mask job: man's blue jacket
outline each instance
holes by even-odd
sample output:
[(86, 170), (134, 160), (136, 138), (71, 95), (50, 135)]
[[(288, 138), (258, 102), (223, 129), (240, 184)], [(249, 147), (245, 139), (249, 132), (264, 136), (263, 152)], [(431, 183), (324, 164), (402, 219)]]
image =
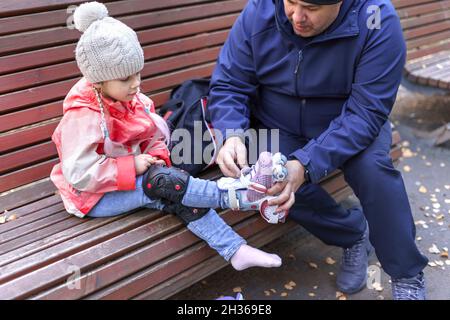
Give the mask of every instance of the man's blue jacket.
[[(212, 124), (226, 137), (226, 129), (248, 129), (250, 125), (250, 114), (267, 129), (279, 128), (282, 136), (289, 136), (291, 141), (298, 141), (298, 145), (290, 147), (290, 158), (298, 159), (309, 170), (311, 182), (317, 182), (370, 145), (378, 135), (382, 126), (386, 123), (396, 97), (406, 56), (406, 49), (399, 20), (394, 8), (389, 0), (344, 0), (338, 17), (325, 32), (306, 41), (293, 33), (292, 27), (284, 12), (282, 0), (250, 0), (236, 21), (221, 51), (211, 80), (209, 108)], [(380, 18), (377, 25), (377, 7)]]

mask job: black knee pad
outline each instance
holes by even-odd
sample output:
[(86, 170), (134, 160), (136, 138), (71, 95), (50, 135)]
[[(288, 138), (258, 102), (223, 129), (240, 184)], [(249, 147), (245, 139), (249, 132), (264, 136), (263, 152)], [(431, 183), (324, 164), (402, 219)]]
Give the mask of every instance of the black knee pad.
[(185, 206), (180, 203), (175, 203), (168, 201), (163, 201), (164, 205), (163, 211), (177, 215), (187, 226), (191, 222), (199, 219), (203, 217), (210, 209), (206, 208), (197, 208), (189, 207)]
[(144, 193), (150, 198), (155, 199), (166, 199), (176, 203), (180, 203), (186, 191), (190, 176), (186, 171), (173, 167), (168, 167), (161, 165), (151, 165), (150, 167), (144, 175), (142, 181)]

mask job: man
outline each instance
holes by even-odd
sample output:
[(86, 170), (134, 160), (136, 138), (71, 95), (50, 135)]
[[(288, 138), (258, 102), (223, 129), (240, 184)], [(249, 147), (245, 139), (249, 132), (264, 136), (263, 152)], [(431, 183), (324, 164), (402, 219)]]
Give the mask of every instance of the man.
[[(278, 205), (280, 211), (289, 209), (289, 216), (327, 244), (339, 246), (344, 249), (337, 284), (340, 291), (354, 294), (366, 285), (369, 252), (372, 244), (384, 270), (392, 277), (393, 299), (425, 299), (425, 285), (422, 270), (428, 261), (418, 250), (415, 243), (415, 228), (404, 184), (400, 173), (394, 169), (389, 153), (391, 142), (391, 127), (388, 118), (395, 100), (405, 62), (406, 50), (399, 19), (389, 0), (250, 0), (235, 23), (221, 52), (211, 81), (209, 109), (213, 126), (223, 133), (225, 141), (217, 160), (223, 173), (228, 176), (238, 175), (240, 167), (246, 166), (247, 149), (240, 131), (230, 134), (227, 129), (245, 130), (251, 126), (258, 129), (279, 129), (279, 149), (290, 158), (287, 164), (289, 175), (287, 181), (270, 189), (268, 193), (272, 195), (279, 194), (270, 204)], [(343, 171), (346, 180), (360, 201), (362, 208), (343, 209), (317, 183), (337, 167)]]

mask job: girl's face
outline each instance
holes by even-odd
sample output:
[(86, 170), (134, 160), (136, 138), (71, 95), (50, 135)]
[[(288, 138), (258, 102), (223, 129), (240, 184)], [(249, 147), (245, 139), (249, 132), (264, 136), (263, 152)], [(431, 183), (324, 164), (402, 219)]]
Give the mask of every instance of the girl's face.
[(137, 92), (141, 82), (140, 73), (137, 73), (126, 78), (106, 81), (99, 83), (94, 84), (95, 87), (101, 91), (103, 95), (116, 101), (125, 101), (123, 102), (131, 101)]

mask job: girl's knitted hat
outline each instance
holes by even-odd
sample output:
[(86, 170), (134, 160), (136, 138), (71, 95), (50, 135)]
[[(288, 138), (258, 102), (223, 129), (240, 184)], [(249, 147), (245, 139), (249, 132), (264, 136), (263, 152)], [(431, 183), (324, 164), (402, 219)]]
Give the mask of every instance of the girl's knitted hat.
[(89, 2), (80, 5), (74, 12), (74, 19), (75, 27), (83, 33), (78, 43), (75, 51), (77, 64), (83, 75), (89, 82), (94, 83), (116, 79), (125, 78), (141, 71), (144, 65), (144, 56), (143, 51), (136, 34), (133, 30), (120, 21), (108, 16), (108, 11), (105, 5), (97, 2)]

